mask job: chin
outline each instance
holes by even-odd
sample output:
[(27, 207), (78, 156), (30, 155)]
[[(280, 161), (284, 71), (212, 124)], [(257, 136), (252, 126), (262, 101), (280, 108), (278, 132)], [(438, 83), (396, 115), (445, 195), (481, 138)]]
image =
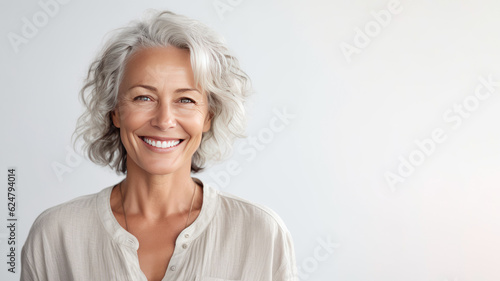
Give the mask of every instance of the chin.
[(171, 174), (178, 170), (173, 167), (157, 166), (155, 167), (145, 167), (143, 170), (148, 173), (152, 175), (164, 175)]
[(139, 161), (134, 161), (130, 156), (131, 164), (131, 168), (135, 170), (141, 171), (141, 170), (145, 173), (152, 175), (164, 175), (171, 174), (181, 171), (179, 170), (190, 169), (191, 165), (191, 162), (188, 163), (180, 160), (184, 160), (182, 159), (174, 158), (170, 159), (162, 158), (146, 157), (148, 158), (136, 159)]

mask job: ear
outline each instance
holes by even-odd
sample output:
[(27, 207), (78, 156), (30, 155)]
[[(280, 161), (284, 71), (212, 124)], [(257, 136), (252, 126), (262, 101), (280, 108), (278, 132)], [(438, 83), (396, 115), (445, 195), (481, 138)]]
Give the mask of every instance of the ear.
[(120, 118), (118, 110), (115, 108), (111, 113), (112, 121), (114, 126), (118, 128), (120, 128)]
[(211, 127), (211, 123), (213, 116), (209, 111), (209, 115), (208, 113), (207, 116), (205, 120), (205, 123), (203, 128), (203, 132), (207, 132), (209, 131)]

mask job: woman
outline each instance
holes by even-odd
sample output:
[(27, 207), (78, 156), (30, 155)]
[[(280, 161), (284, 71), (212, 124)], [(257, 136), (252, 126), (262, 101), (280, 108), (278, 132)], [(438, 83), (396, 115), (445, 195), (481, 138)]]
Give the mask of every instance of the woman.
[(96, 163), (109, 166), (126, 175), (125, 179), (116, 185), (104, 188), (100, 192), (80, 197), (46, 210), (35, 220), (22, 251), (22, 265), (21, 280), (151, 280), (297, 280), (294, 251), (291, 236), (281, 219), (270, 209), (217, 190), (191, 175), (202, 170), (208, 160), (220, 160), (229, 155), (234, 138), (244, 136), (245, 111), (244, 104), (249, 90), (248, 79), (235, 58), (231, 56), (219, 37), (202, 24), (171, 12), (157, 12), (150, 19), (123, 28), (109, 40), (102, 53), (91, 66), (81, 96), (87, 109), (80, 119), (75, 133), (86, 142), (85, 148), (90, 159)]

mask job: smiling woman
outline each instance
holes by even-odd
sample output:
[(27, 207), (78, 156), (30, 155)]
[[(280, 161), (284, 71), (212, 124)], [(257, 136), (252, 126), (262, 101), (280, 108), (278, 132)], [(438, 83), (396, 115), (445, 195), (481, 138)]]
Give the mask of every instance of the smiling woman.
[(164, 47), (148, 48), (137, 51), (128, 61), (125, 68), (123, 80), (119, 89), (117, 108), (111, 113), (114, 126), (120, 129), (121, 140), (127, 152), (127, 159), (132, 160), (127, 169), (130, 175), (130, 169), (137, 168), (148, 171), (153, 174), (162, 175), (170, 174), (181, 168), (181, 164), (188, 167), (182, 167), (185, 172), (190, 170), (192, 156), (200, 145), (203, 133), (209, 132), (211, 121), (207, 96), (199, 86), (195, 85), (193, 72), (191, 67), (189, 51), (172, 46)]
[(245, 136), (245, 101), (249, 94), (249, 79), (239, 66), (237, 59), (231, 56), (219, 37), (201, 23), (170, 12), (155, 12), (150, 18), (121, 29), (109, 39), (103, 51), (91, 66), (80, 96), (87, 109), (79, 119), (75, 135), (84, 141), (89, 158), (97, 164), (110, 166), (126, 178), (117, 184), (103, 188), (100, 192), (83, 196), (45, 210), (34, 222), (22, 251), (21, 280), (213, 280), (297, 280), (294, 248), (291, 236), (284, 223), (273, 210), (216, 189), (191, 175), (203, 170), (207, 162), (224, 160), (231, 152), (234, 139)]

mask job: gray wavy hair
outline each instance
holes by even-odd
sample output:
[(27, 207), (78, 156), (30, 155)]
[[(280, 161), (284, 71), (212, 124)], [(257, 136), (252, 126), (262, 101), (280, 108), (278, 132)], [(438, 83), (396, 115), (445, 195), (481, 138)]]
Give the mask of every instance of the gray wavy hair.
[(116, 107), (118, 99), (118, 89), (122, 79), (125, 65), (128, 58), (137, 50), (150, 47), (172, 46), (189, 50), (195, 81), (206, 91), (209, 108), (209, 113), (212, 117), (211, 127), (208, 132), (203, 133), (201, 143), (192, 158), (191, 172), (203, 171), (208, 161), (223, 161), (233, 152), (233, 143), (236, 138), (245, 138), (246, 119), (245, 102), (251, 91), (250, 79), (240, 68), (238, 60), (230, 54), (222, 38), (200, 22), (168, 11), (158, 11), (152, 10), (152, 14), (140, 21), (133, 21), (127, 26), (116, 30), (104, 46), (103, 50), (91, 64), (83, 87), (80, 92), (80, 98), (86, 109), (77, 121), (77, 125), (72, 137), (76, 136), (73, 145), (80, 139), (84, 140), (83, 149), (91, 161), (102, 166), (109, 166), (119, 174), (125, 174), (127, 152), (121, 141), (119, 129), (112, 124), (111, 113)]

